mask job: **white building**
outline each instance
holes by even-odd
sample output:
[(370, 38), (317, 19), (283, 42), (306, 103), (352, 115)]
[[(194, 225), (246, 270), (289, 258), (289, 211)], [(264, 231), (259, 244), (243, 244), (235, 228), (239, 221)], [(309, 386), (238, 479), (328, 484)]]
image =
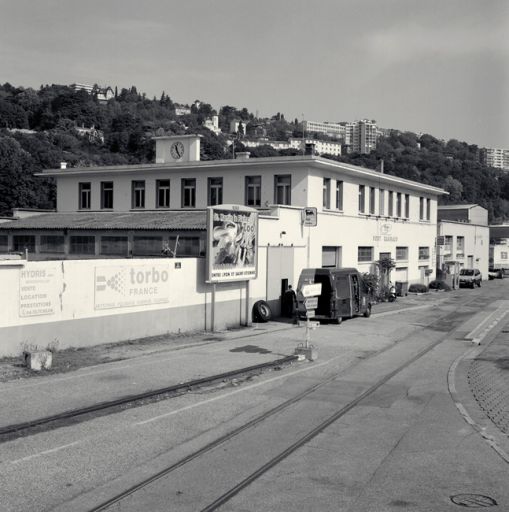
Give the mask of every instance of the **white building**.
[(221, 129), (219, 127), (219, 119), (218, 115), (214, 115), (210, 118), (206, 119), (203, 125), (206, 128), (213, 132), (217, 135), (217, 134), (221, 133)]
[(509, 170), (509, 149), (491, 148), (481, 148), (480, 153), (480, 159), (482, 163), (490, 167), (492, 167), (505, 170)]
[(492, 225), (489, 226), (490, 234), (490, 267), (498, 269), (505, 269), (506, 273), (509, 273), (509, 224)]
[(488, 213), (486, 209), (476, 204), (467, 204), (465, 205), (446, 205), (438, 207), (438, 241), (437, 268), (451, 274), (456, 274), (462, 268), (477, 268), (482, 272), (483, 279), (487, 279), (489, 264), (489, 242), (490, 238), (488, 224)]

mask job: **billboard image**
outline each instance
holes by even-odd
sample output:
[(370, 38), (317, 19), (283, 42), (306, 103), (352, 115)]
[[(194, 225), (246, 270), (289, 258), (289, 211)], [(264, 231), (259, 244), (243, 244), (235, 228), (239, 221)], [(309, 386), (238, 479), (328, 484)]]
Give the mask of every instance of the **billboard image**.
[(257, 274), (257, 252), (258, 214), (256, 210), (250, 208), (234, 205), (224, 205), (208, 208), (208, 242), (207, 246), (208, 268), (207, 282), (221, 282), (254, 279)]

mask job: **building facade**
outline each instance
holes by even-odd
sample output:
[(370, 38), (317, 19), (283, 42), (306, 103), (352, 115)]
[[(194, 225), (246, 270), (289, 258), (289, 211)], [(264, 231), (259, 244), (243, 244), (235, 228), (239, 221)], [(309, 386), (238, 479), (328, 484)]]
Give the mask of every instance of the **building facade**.
[(509, 149), (491, 148), (481, 148), (480, 153), (480, 160), (484, 165), (504, 170), (509, 170)]
[(476, 268), (480, 270), (484, 279), (488, 278), (490, 237), (488, 223), (488, 213), (486, 209), (476, 204), (469, 204), (465, 205), (447, 205), (438, 207), (437, 250), (437, 268), (446, 274), (452, 275), (457, 273), (462, 268)]

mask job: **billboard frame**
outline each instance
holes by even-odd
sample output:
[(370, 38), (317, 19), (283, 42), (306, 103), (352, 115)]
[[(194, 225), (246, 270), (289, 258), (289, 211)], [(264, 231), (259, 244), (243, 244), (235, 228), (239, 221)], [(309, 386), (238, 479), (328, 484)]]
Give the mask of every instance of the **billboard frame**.
[[(219, 283), (230, 282), (249, 281), (258, 277), (258, 245), (259, 227), (258, 210), (247, 206), (232, 204), (221, 204), (219, 205), (211, 206), (207, 208), (207, 240), (206, 263), (206, 271), (205, 282), (214, 284)], [(214, 238), (214, 229), (223, 233), (226, 239), (229, 235), (227, 231), (231, 230), (230, 235), (238, 234), (240, 224), (245, 224), (237, 217), (250, 217), (254, 215), (253, 221), (254, 241), (252, 248), (254, 252), (254, 257), (253, 266), (247, 267), (248, 275), (244, 274), (246, 267), (239, 265), (223, 269), (223, 275), (215, 276), (213, 274), (222, 271), (219, 269), (214, 269), (213, 253), (218, 251), (214, 247), (214, 242), (218, 240)], [(228, 241), (235, 246), (236, 251), (240, 250), (242, 241), (246, 238), (238, 240), (232, 240)], [(214, 226), (215, 222), (225, 224), (222, 229), (218, 224)], [(216, 218), (220, 215), (224, 216), (220, 221)], [(227, 222), (232, 227), (226, 227)]]

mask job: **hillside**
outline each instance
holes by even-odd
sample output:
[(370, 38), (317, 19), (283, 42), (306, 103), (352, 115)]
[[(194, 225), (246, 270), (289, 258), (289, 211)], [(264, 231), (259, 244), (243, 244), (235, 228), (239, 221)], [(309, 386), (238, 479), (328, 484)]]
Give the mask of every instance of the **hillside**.
[[(196, 133), (202, 134), (202, 159), (232, 158), (232, 153), (223, 134), (216, 135), (201, 125), (213, 114), (218, 114), (220, 128), (228, 134), (231, 120), (242, 120), (249, 136), (261, 132), (270, 139), (281, 140), (303, 135), (298, 121), (288, 122), (279, 113), (269, 119), (258, 119), (246, 109), (224, 106), (217, 112), (207, 103), (197, 102), (190, 107), (190, 114), (177, 115), (173, 100), (164, 91), (160, 98), (149, 99), (134, 88), (117, 90), (114, 98), (102, 103), (85, 91), (75, 91), (69, 87), (59, 85), (43, 86), (38, 90), (12, 86), (7, 83), (0, 86), (0, 214), (8, 214), (13, 207), (53, 208), (55, 204), (54, 184), (49, 180), (36, 179), (33, 174), (45, 168), (56, 168), (61, 161), (66, 161), (69, 167), (153, 162), (155, 145), (151, 139), (154, 135)], [(384, 160), (384, 172), (444, 188), (451, 194), (443, 202), (456, 203), (477, 203), (487, 208), (492, 222), (509, 219), (509, 174), (480, 164), (477, 146), (454, 140), (445, 143), (429, 135), (396, 132), (391, 135), (380, 139), (376, 150), (369, 155), (351, 154), (335, 158), (341, 161), (376, 169), (380, 167), (380, 160)], [(293, 151), (279, 152), (267, 145), (250, 150), (253, 157), (273, 156), (281, 154), (292, 154)], [(236, 150), (243, 150), (242, 139), (236, 143)]]

